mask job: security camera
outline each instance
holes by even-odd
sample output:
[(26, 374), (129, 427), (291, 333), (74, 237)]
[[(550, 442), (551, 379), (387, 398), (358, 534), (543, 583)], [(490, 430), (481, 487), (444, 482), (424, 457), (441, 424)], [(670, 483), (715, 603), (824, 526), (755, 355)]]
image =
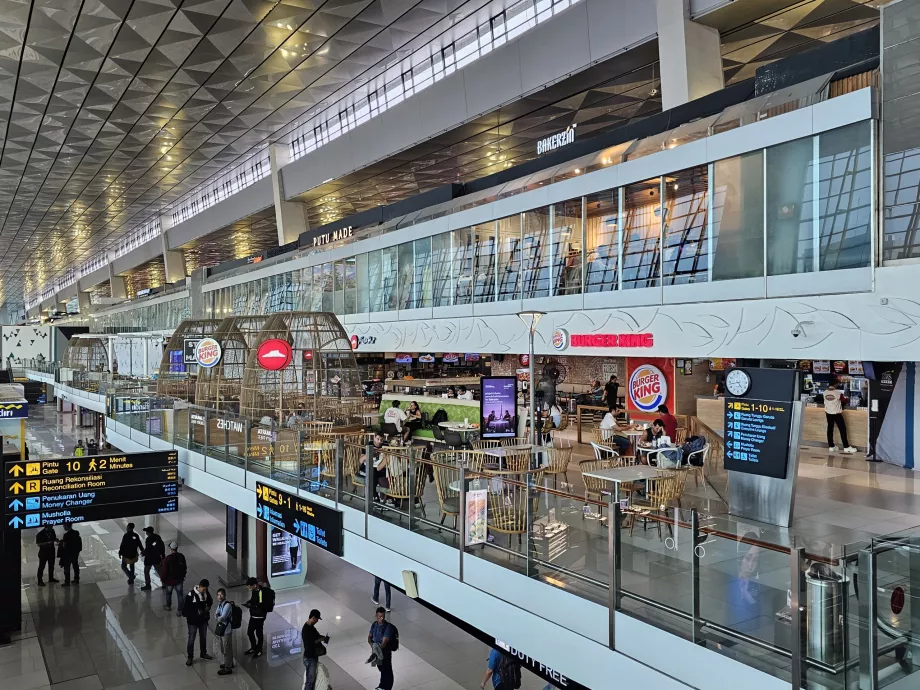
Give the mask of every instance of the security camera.
[(801, 328), (798, 325), (791, 330), (791, 334), (794, 338), (798, 338), (803, 332)]
[(791, 331), (791, 335), (795, 338), (797, 338), (802, 335), (807, 335), (804, 326), (809, 325), (814, 325), (814, 321), (798, 321)]

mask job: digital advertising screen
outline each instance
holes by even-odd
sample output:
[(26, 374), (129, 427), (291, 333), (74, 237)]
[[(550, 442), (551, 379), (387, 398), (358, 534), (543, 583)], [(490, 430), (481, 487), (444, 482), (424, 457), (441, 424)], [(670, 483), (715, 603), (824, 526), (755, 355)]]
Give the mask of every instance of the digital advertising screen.
[(793, 402), (727, 398), (725, 404), (725, 436), (724, 467), (729, 470), (782, 479), (786, 478), (793, 407)]
[(273, 526), (271, 533), (271, 577), (301, 574), (302, 570), (302, 545), (299, 537)]
[(482, 438), (508, 438), (516, 436), (517, 420), (517, 378), (513, 376), (501, 376), (499, 377), (482, 377), (481, 382), (481, 409), (480, 434)]

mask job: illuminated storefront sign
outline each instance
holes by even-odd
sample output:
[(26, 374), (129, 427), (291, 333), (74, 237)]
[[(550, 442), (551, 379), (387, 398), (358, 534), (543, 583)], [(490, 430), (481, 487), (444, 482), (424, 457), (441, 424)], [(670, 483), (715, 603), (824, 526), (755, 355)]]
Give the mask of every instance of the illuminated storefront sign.
[(555, 349), (562, 350), (569, 346), (574, 347), (623, 348), (650, 348), (654, 346), (653, 333), (600, 334), (570, 334), (564, 329), (558, 328), (553, 332), (552, 344)]
[(572, 124), (563, 131), (537, 141), (537, 155), (541, 155), (548, 152), (570, 144), (574, 142), (576, 125)]
[(323, 233), (322, 233), (312, 237), (312, 246), (317, 247), (329, 243), (353, 237), (353, 226), (348, 226), (337, 230)]

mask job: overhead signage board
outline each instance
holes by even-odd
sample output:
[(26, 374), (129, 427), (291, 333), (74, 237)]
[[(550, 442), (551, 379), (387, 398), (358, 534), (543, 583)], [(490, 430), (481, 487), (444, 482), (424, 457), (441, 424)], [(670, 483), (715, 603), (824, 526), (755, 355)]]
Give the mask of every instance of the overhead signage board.
[(188, 365), (197, 363), (196, 356), (196, 350), (198, 343), (204, 338), (199, 338), (184, 338), (183, 343), (183, 363)]
[(23, 418), (27, 418), (29, 414), (28, 403), (26, 402), (16, 402), (14, 403), (6, 403), (0, 404), (0, 419)]
[(652, 348), (654, 344), (654, 337), (652, 333), (592, 333), (587, 334), (569, 333), (565, 328), (556, 328), (553, 333), (551, 342), (554, 348), (561, 351), (569, 347), (598, 348)]
[(294, 535), (338, 556), (343, 556), (343, 517), (341, 512), (264, 484), (257, 482), (256, 491), (256, 514), (258, 518), (271, 525)]
[(576, 124), (573, 124), (562, 131), (537, 141), (537, 155), (541, 155), (573, 143), (575, 139)]
[(172, 512), (178, 511), (178, 451), (155, 451), (157, 452), (52, 459), (36, 461), (7, 461), (3, 468), (4, 511), (6, 524), (15, 529)]
[(793, 408), (793, 402), (730, 398), (726, 398), (724, 431), (725, 437), (724, 464), (726, 469), (751, 474), (782, 479), (786, 479)]

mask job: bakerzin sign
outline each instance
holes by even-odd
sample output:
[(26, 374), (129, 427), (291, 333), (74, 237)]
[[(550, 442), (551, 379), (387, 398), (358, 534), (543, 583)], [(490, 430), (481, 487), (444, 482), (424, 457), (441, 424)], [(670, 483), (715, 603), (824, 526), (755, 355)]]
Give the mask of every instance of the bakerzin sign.
[(318, 234), (312, 237), (312, 246), (317, 247), (329, 243), (353, 237), (353, 226), (348, 226), (337, 230), (321, 233)]
[(343, 517), (341, 512), (298, 496), (293, 495), (270, 486), (257, 482), (256, 493), (256, 514), (258, 518), (273, 526), (295, 535), (338, 556), (343, 556)]
[(7, 526), (17, 529), (178, 511), (178, 452), (167, 451), (104, 456), (90, 456), (33, 461), (8, 461), (4, 466), (4, 495), (3, 506)]
[(537, 141), (537, 155), (541, 155), (545, 153), (562, 147), (570, 144), (574, 142), (576, 125), (572, 124), (563, 131)]

